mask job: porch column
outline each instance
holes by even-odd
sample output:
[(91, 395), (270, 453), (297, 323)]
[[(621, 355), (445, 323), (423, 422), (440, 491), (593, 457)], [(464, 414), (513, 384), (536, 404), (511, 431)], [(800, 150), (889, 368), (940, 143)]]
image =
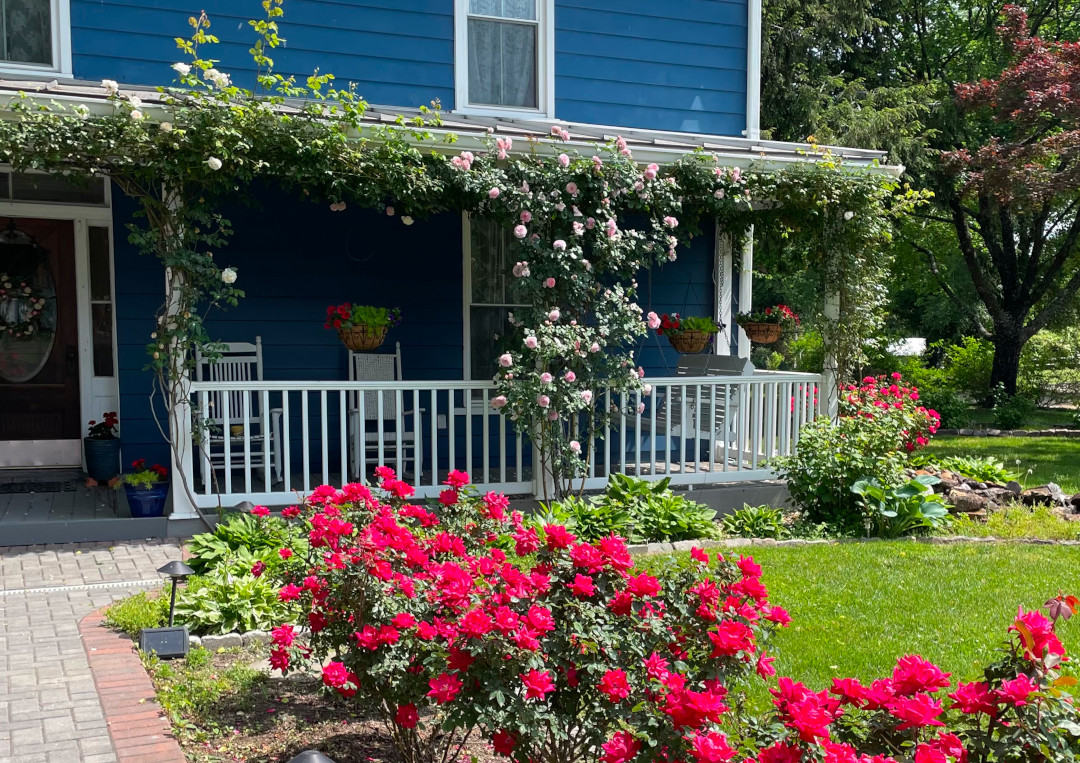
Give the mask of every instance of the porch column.
[[(190, 373), (184, 366), (183, 361), (179, 360), (174, 371), (178, 378), (164, 393), (169, 424), (172, 491), (172, 510), (169, 516), (171, 520), (193, 519), (199, 517), (190, 495), (193, 488), (188, 479), (193, 475), (193, 456), (190, 399)], [(166, 269), (166, 293), (172, 293), (169, 287), (179, 283), (182, 275)], [(175, 305), (170, 303), (169, 314), (175, 312)]]
[(715, 239), (713, 273), (716, 301), (714, 319), (722, 328), (714, 344), (715, 355), (730, 356), (731, 352), (731, 338), (735, 333), (732, 318), (732, 242), (730, 234), (722, 231), (718, 220), (715, 224)]
[(827, 285), (824, 307), (824, 316), (827, 324), (826, 331), (826, 353), (823, 366), (822, 385), (818, 395), (819, 413), (832, 419), (836, 418), (838, 414), (838, 397), (839, 393), (838, 382), (838, 360), (833, 343), (829, 341), (828, 337), (835, 337), (840, 318), (840, 294), (831, 285)]
[[(746, 231), (741, 256), (739, 286), (739, 313), (749, 313), (752, 307), (753, 257), (754, 226), (750, 224)], [(744, 358), (749, 358), (751, 346), (750, 341), (741, 327), (738, 328), (738, 356)]]

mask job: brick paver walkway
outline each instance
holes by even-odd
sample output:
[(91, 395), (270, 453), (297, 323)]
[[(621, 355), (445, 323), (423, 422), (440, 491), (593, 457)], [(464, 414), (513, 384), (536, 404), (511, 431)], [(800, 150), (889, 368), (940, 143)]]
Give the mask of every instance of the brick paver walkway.
[[(138, 589), (116, 584), (160, 579), (155, 569), (181, 555), (179, 542), (162, 540), (108, 544), (70, 544), (54, 546), (0, 547), (0, 763), (114, 763), (116, 759), (79, 631), (79, 621), (91, 612)], [(73, 587), (94, 585), (86, 590)], [(45, 587), (56, 590), (34, 591)]]

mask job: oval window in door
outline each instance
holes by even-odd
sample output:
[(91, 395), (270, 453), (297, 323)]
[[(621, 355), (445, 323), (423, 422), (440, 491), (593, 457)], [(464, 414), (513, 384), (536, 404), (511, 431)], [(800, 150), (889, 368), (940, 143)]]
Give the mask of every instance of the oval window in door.
[(55, 282), (46, 251), (36, 244), (28, 235), (17, 230), (8, 230), (0, 234), (0, 380), (10, 383), (22, 383), (32, 381), (46, 364), (53, 349), (57, 322), (57, 306)]

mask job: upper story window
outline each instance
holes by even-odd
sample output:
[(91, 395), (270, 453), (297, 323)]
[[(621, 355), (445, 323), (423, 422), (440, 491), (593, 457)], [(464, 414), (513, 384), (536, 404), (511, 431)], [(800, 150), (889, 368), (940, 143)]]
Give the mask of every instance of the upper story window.
[(9, 74), (55, 74), (70, 75), (70, 60), (69, 39), (70, 29), (69, 0), (0, 0), (0, 71)]
[(553, 24), (552, 0), (456, 0), (456, 111), (482, 115), (553, 116)]

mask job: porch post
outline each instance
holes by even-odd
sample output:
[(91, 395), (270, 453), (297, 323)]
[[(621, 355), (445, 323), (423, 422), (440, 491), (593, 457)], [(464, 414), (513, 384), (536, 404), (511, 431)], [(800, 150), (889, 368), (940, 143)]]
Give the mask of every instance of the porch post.
[[(838, 412), (839, 379), (838, 374), (838, 358), (831, 342), (826, 341), (826, 354), (823, 367), (822, 386), (818, 393), (819, 413), (832, 419), (837, 418)], [(826, 337), (835, 337), (840, 317), (840, 294), (831, 285), (827, 285), (824, 308), (824, 316), (827, 322)]]
[[(172, 509), (169, 519), (174, 520), (198, 518), (198, 514), (191, 498), (191, 486), (188, 481), (193, 475), (193, 456), (190, 401), (190, 375), (181, 358), (173, 370), (178, 380), (165, 391), (166, 403), (168, 410), (172, 483)], [(183, 275), (166, 268), (166, 293), (176, 293), (169, 286), (180, 284)], [(173, 314), (176, 309), (175, 301), (169, 304), (168, 313)]]
[[(739, 313), (749, 313), (752, 308), (753, 265), (754, 235), (754, 226), (750, 225), (746, 230), (741, 256), (739, 290)], [(738, 328), (738, 356), (744, 358), (749, 358), (751, 346), (750, 341), (741, 327)]]
[(723, 328), (714, 343), (714, 354), (728, 357), (731, 353), (731, 338), (734, 331), (731, 312), (732, 292), (732, 242), (730, 234), (721, 230), (719, 221), (715, 222), (715, 239), (713, 273), (716, 301), (714, 320)]

